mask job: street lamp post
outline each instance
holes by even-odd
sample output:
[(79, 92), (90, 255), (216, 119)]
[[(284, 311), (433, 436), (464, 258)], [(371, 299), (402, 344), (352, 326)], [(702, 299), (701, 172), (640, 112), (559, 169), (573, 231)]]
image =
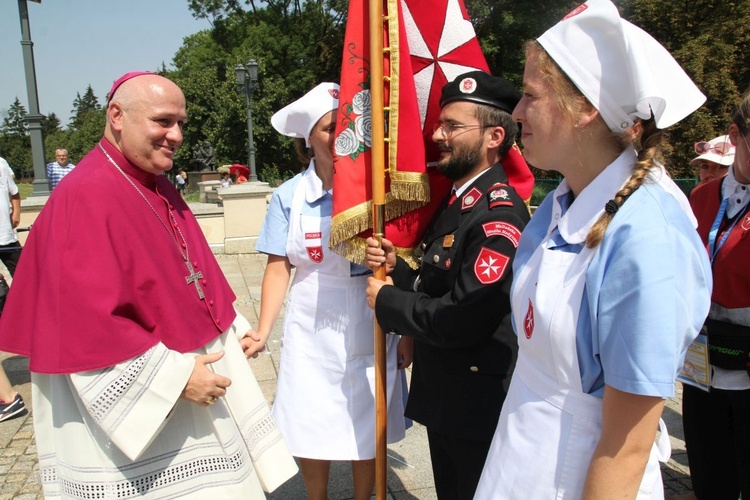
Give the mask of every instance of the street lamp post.
[[(25, 71), (25, 77), (29, 102), (29, 112), (25, 118), (28, 124), (31, 146), (34, 176), (32, 196), (46, 196), (50, 194), (49, 184), (46, 175), (46, 165), (44, 157), (44, 147), (43, 128), (42, 123), (45, 117), (40, 113), (39, 106), (33, 49), (31, 38), (29, 18), (26, 0), (18, 0), (18, 4), (22, 38), (21, 42)], [(40, 4), (42, 0), (31, 0)]]
[(247, 110), (248, 150), (250, 176), (248, 180), (252, 182), (257, 180), (255, 161), (255, 150), (253, 138), (252, 119), (251, 98), (254, 92), (258, 87), (258, 62), (252, 58), (246, 65), (239, 64), (234, 68), (238, 84), (239, 91), (245, 94)]

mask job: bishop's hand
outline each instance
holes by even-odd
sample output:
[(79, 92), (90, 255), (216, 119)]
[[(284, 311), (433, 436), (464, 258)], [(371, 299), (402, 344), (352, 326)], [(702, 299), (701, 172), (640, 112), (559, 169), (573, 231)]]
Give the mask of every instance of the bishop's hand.
[(220, 352), (196, 356), (194, 369), (181, 395), (182, 398), (202, 406), (208, 406), (214, 404), (218, 398), (226, 395), (226, 388), (231, 385), (231, 380), (228, 378), (213, 372), (207, 365), (217, 361), (224, 356), (224, 351)]

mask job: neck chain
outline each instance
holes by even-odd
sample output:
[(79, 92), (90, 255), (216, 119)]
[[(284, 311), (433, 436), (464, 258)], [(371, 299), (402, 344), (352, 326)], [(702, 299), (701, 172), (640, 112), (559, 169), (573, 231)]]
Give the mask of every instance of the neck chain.
[(177, 240), (173, 230), (172, 232), (142, 191), (106, 151), (100, 142), (98, 146), (108, 160), (122, 175), (141, 197), (149, 207), (171, 238), (190, 273), (185, 279), (188, 285), (194, 284), (200, 299), (204, 299), (204, 294), (199, 282), (203, 277), (202, 272), (196, 273), (192, 264), (189, 258), (189, 249), (185, 238), (178, 225), (173, 213), (171, 206), (167, 209), (173, 226), (182, 241), (182, 246)]

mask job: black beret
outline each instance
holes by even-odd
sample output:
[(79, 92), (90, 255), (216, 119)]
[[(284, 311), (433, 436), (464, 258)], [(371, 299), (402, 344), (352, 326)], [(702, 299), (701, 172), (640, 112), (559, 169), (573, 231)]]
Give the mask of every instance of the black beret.
[(511, 84), (501, 77), (496, 77), (479, 70), (461, 74), (443, 87), (439, 106), (443, 107), (449, 103), (459, 101), (466, 101), (490, 106), (511, 113), (523, 95)]

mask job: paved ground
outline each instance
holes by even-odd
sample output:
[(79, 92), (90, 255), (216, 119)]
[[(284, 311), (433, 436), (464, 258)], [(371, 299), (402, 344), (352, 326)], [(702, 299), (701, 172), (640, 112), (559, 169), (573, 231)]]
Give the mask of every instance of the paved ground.
[[(0, 499), (33, 499), (42, 498), (36, 458), (31, 413), (28, 416), (0, 423)], [(391, 499), (399, 499), (436, 500), (425, 429), (416, 423), (407, 433), (406, 439), (388, 448), (389, 466), (388, 488)], [(236, 307), (256, 325), (259, 310), (260, 286), (266, 258), (256, 255), (216, 256), (237, 297)], [(668, 401), (664, 417), (672, 435), (673, 457), (663, 468), (666, 495), (674, 495), (689, 492), (690, 484), (682, 432), (680, 392), (677, 397)], [(272, 403), (275, 392), (280, 331), (277, 326), (270, 340), (268, 352), (253, 361), (254, 370), (268, 400)], [(0, 353), (0, 360), (8, 375), (31, 409), (30, 382), (27, 359)], [(351, 499), (353, 495), (348, 464), (336, 462), (332, 467), (329, 491), (331, 500)], [(274, 500), (293, 500), (306, 498), (302, 480), (299, 474), (268, 496)], [(0, 273), (9, 276), (0, 264)]]

